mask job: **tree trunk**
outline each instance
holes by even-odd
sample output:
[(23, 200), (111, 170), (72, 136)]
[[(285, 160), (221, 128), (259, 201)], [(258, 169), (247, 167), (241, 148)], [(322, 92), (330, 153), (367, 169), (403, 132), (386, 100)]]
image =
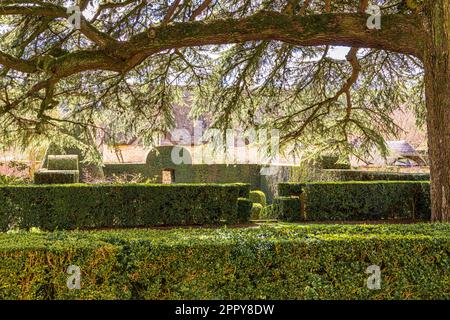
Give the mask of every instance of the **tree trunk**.
[(425, 22), (428, 33), (427, 44), (424, 57), (425, 73), (428, 141), (431, 175), (432, 221), (449, 221), (450, 217), (450, 5), (448, 0), (429, 0), (427, 7), (427, 17)]

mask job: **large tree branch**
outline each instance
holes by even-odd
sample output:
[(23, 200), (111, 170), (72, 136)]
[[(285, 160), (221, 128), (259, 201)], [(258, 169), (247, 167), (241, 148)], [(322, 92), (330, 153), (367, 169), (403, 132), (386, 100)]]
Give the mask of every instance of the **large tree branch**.
[(235, 43), (239, 42), (263, 40), (276, 40), (302, 46), (336, 45), (380, 49), (422, 57), (424, 38), (424, 32), (419, 22), (414, 16), (401, 15), (397, 14), (383, 16), (381, 30), (370, 30), (366, 28), (367, 14), (324, 14), (301, 16), (295, 16), (266, 11), (240, 20), (232, 19), (211, 21), (207, 23), (203, 22), (185, 22), (151, 28), (145, 33), (141, 33), (123, 44), (130, 49), (128, 53), (133, 54), (145, 53), (149, 55), (167, 49), (194, 46)]
[[(106, 47), (95, 50), (72, 52), (50, 62), (46, 67), (46, 71), (50, 71), (59, 77), (63, 77), (89, 70), (110, 70), (123, 72), (141, 63), (145, 58), (154, 54), (168, 49), (217, 44), (223, 44), (262, 40), (276, 40), (300, 46), (338, 45), (355, 47), (381, 49), (411, 55), (422, 58), (424, 39), (424, 32), (420, 24), (414, 16), (400, 15), (387, 15), (383, 17), (381, 30), (368, 30), (366, 26), (367, 14), (325, 14), (301, 16), (286, 15), (276, 12), (263, 11), (247, 18), (237, 19), (216, 20), (208, 22), (190, 21), (157, 26), (135, 36), (128, 41), (105, 43)], [(15, 59), (5, 54), (0, 54), (0, 63), (4, 64), (11, 68), (25, 72), (33, 72), (34, 70), (30, 62)]]
[(0, 50), (0, 65), (2, 65), (8, 68), (16, 70), (21, 72), (28, 73), (33, 73), (37, 71), (36, 65), (33, 63), (29, 61), (23, 60), (2, 52)]

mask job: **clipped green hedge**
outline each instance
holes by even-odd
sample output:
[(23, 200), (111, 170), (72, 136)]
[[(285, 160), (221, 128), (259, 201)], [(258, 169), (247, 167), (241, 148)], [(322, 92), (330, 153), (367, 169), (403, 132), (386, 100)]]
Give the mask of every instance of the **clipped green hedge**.
[(174, 150), (174, 146), (159, 146), (150, 151), (147, 156), (146, 162), (140, 163), (108, 163), (104, 165), (104, 171), (106, 176), (126, 174), (140, 174), (146, 178), (153, 179), (157, 182), (162, 183), (162, 171), (165, 169), (173, 169), (176, 183), (248, 183), (254, 188), (258, 188), (260, 183), (260, 165), (256, 164), (192, 164), (192, 157), (187, 148), (182, 147), (177, 151), (181, 154), (186, 154), (186, 159), (187, 163), (175, 164), (172, 159), (172, 152), (178, 150)]
[(279, 183), (278, 186), (278, 195), (281, 197), (299, 196), (302, 194), (304, 186), (306, 185), (305, 183), (289, 182), (285, 182), (283, 183)]
[(78, 159), (78, 155), (48, 155), (47, 160), (48, 167), (46, 168), (49, 170), (79, 170)]
[(293, 183), (279, 184), (279, 193), (284, 196), (302, 195), (307, 219), (312, 221), (323, 220), (366, 220), (389, 219), (420, 219), (429, 220), (431, 215), (430, 196), (430, 187), (429, 182), (395, 181), (375, 181), (371, 182), (322, 182), (301, 184)]
[(238, 198), (237, 218), (238, 223), (239, 222), (246, 222), (250, 219), (252, 207), (253, 204), (249, 199), (245, 198)]
[(78, 170), (52, 170), (42, 169), (34, 172), (34, 184), (70, 184), (79, 183), (80, 175)]
[[(450, 299), (449, 269), (450, 265), (450, 224), (386, 225), (317, 225), (299, 226), (278, 224), (259, 228), (233, 229), (228, 228), (122, 231), (30, 233), (0, 234), (0, 299), (211, 299), (218, 300), (241, 299), (415, 299)], [(366, 269), (372, 264), (381, 267), (381, 288), (377, 290), (368, 289)], [(65, 272), (70, 265), (77, 265), (81, 271), (81, 290), (69, 290), (66, 285), (69, 275)]]
[(240, 184), (172, 184), (168, 185), (148, 184), (86, 185), (46, 185), (0, 186), (0, 230), (7, 230), (12, 227), (28, 228), (37, 227), (48, 230), (61, 229), (115, 227), (127, 227), (165, 225), (213, 224), (224, 220), (233, 224), (237, 218), (237, 199), (248, 190), (248, 186)]
[(430, 175), (426, 173), (405, 173), (383, 172), (376, 171), (354, 170), (330, 169), (321, 169), (319, 170), (313, 170), (310, 174), (308, 181), (320, 181), (324, 182), (341, 181), (412, 181), (430, 181)]
[(295, 221), (301, 221), (305, 220), (304, 212), (302, 209), (302, 205), (300, 197), (296, 196), (285, 197), (281, 196), (282, 197), (276, 197), (274, 198), (271, 210), (272, 210), (272, 217), (276, 217), (278, 219), (282, 221), (286, 221), (290, 222)]

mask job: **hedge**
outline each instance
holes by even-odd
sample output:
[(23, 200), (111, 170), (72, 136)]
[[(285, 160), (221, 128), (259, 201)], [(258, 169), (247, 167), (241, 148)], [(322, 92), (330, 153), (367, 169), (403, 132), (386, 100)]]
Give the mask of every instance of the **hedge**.
[[(162, 182), (162, 171), (165, 169), (173, 169), (176, 183), (249, 183), (254, 188), (258, 188), (260, 184), (260, 165), (256, 164), (175, 164), (172, 160), (172, 154), (173, 146), (160, 146), (150, 151), (145, 162), (139, 163), (106, 163), (103, 169), (106, 176), (126, 174), (139, 174), (146, 178), (153, 179), (158, 183)], [(188, 148), (181, 148), (183, 155), (185, 152), (189, 154)], [(192, 157), (187, 155), (188, 163)]]
[(47, 161), (48, 165), (47, 169), (50, 170), (79, 170), (78, 159), (78, 155), (48, 155), (48, 157)]
[(248, 186), (240, 184), (173, 184), (167, 185), (147, 184), (87, 185), (79, 184), (77, 185), (40, 185), (0, 186), (0, 230), (7, 230), (13, 227), (26, 228), (37, 227), (49, 230), (60, 229), (145, 226), (166, 225), (213, 224), (224, 220), (233, 224), (237, 218), (237, 199), (248, 191)]
[[(449, 269), (450, 265), (450, 224), (386, 225), (320, 225), (298, 226), (281, 224), (258, 228), (234, 229), (191, 229), (161, 230), (31, 233), (0, 234), (0, 299), (180, 299), (185, 300), (208, 299), (218, 300), (241, 299), (375, 299), (450, 299)], [(366, 270), (371, 264), (381, 267), (381, 288), (377, 290), (368, 289)], [(65, 272), (70, 265), (79, 266), (81, 271), (81, 290), (69, 290), (66, 285), (69, 275)]]
[(263, 218), (263, 214), (264, 208), (260, 203), (252, 203), (252, 205), (250, 219), (257, 220)]
[(303, 209), (302, 211), (302, 203), (300, 197), (292, 196), (290, 197), (275, 197), (273, 201), (272, 210), (271, 216), (282, 221), (301, 221), (305, 220), (305, 214)]
[(90, 149), (81, 149), (77, 146), (67, 147), (63, 147), (59, 146), (52, 142), (47, 149), (42, 163), (42, 168), (48, 169), (49, 164), (48, 158), (55, 155), (59, 156), (64, 155), (77, 155), (79, 165), (80, 177), (85, 177), (103, 179), (104, 175), (102, 166), (89, 162), (88, 159), (90, 158), (87, 153), (88, 153)]
[(430, 196), (430, 187), (429, 182), (391, 181), (378, 181), (374, 182), (324, 182), (300, 184), (294, 183), (279, 184), (279, 193), (283, 196), (302, 195), (304, 199), (304, 208), (308, 220), (357, 220), (400, 219), (420, 219), (429, 220), (431, 215)]
[(249, 199), (245, 198), (238, 198), (237, 217), (237, 221), (240, 222), (246, 222), (250, 219), (252, 207), (253, 204)]
[(34, 184), (70, 184), (79, 183), (80, 175), (78, 170), (54, 170), (40, 169), (34, 173)]
[(258, 203), (265, 207), (267, 203), (266, 198), (266, 196), (264, 192), (259, 190), (251, 190), (249, 194), (249, 199), (254, 203)]
[(305, 179), (310, 182), (315, 181), (326, 181), (330, 182), (335, 181), (385, 181), (383, 180), (392, 181), (429, 181), (431, 176), (427, 173), (404, 173), (382, 172), (377, 171), (355, 170), (327, 169), (320, 169), (318, 170), (313, 170), (309, 175), (309, 179)]

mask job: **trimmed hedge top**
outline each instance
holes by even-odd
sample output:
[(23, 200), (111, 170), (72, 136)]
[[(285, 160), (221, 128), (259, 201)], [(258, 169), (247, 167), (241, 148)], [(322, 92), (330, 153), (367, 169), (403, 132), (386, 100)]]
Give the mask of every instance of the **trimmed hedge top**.
[(338, 169), (323, 169), (317, 171), (312, 174), (313, 179), (309, 181), (379, 181), (429, 181), (430, 179), (430, 173), (404, 173), (372, 171), (364, 170)]
[(114, 227), (127, 227), (167, 225), (213, 224), (223, 221), (230, 223), (236, 222), (238, 218), (237, 198), (249, 196), (249, 185), (243, 184), (98, 184), (91, 185), (79, 184), (71, 185), (40, 185), (0, 186), (0, 230), (7, 230), (14, 227), (24, 228), (39, 227), (47, 230), (62, 229)]

